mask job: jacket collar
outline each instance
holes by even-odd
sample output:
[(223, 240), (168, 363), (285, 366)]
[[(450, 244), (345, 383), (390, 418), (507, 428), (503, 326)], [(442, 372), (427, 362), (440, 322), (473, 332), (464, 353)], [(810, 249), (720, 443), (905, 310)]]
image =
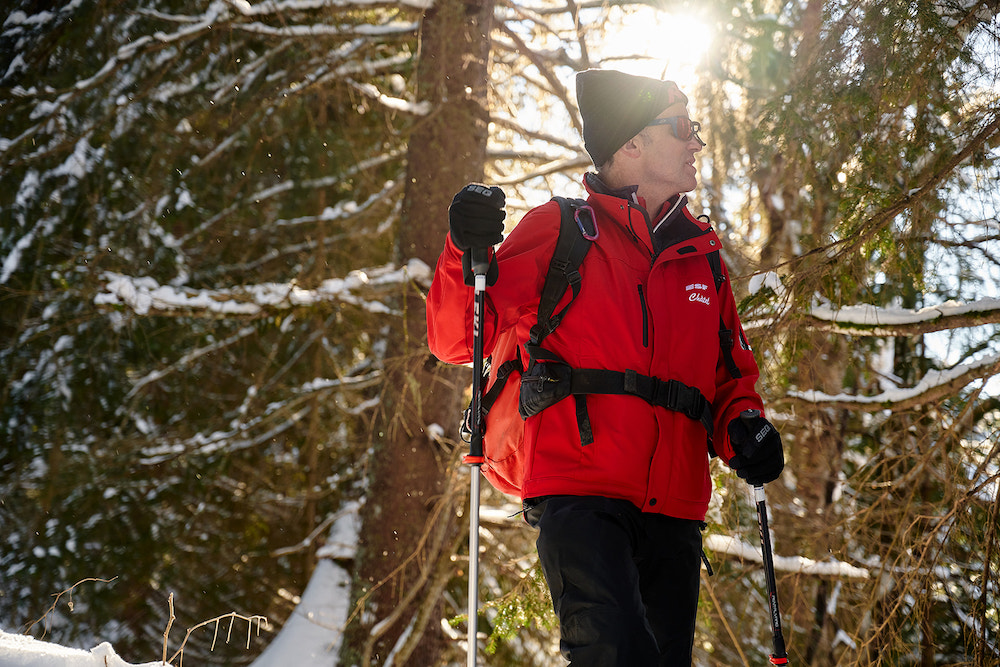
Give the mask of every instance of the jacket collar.
[(646, 208), (645, 200), (637, 194), (638, 185), (632, 185), (614, 189), (605, 184), (598, 174), (590, 172), (585, 175), (584, 183), (588, 191), (592, 193), (601, 194), (624, 199), (634, 206), (641, 207), (650, 220), (657, 221), (651, 224), (651, 229), (655, 233), (660, 226), (671, 221), (675, 216), (687, 203), (687, 197), (683, 194), (676, 195), (664, 202), (656, 216), (651, 216)]
[[(602, 195), (626, 200), (630, 209), (637, 209), (642, 212), (647, 231), (655, 256), (671, 247), (684, 246), (680, 254), (692, 252), (691, 240), (703, 252), (708, 252), (719, 247), (719, 241), (709, 222), (700, 220), (694, 217), (687, 208), (687, 197), (683, 194), (676, 195), (664, 203), (653, 222), (645, 208), (645, 201), (637, 195), (638, 186), (634, 185), (616, 189), (608, 187), (598, 174), (590, 172), (585, 175), (584, 184), (590, 195)], [(633, 228), (634, 235), (639, 231)]]
[(584, 184), (587, 190), (592, 193), (607, 195), (625, 199), (634, 204), (644, 206), (644, 202), (637, 196), (638, 185), (633, 185), (615, 189), (610, 188), (601, 178), (597, 173), (589, 172), (584, 175)]

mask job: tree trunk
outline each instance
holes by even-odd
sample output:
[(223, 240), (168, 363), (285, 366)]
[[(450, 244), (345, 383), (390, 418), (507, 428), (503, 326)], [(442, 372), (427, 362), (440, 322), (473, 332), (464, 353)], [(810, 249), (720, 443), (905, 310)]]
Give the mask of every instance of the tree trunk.
[[(414, 286), (401, 299), (406, 314), (402, 326), (391, 332), (383, 413), (373, 434), (374, 456), (357, 564), (354, 597), (359, 603), (345, 638), (344, 656), (361, 665), (382, 664), (394, 651), (394, 665), (432, 666), (440, 663), (446, 640), (436, 619), (463, 611), (443, 608), (440, 592), (461, 568), (450, 558), (467, 531), (456, 513), (467, 497), (453, 493), (459, 449), (434, 442), (428, 435), (428, 425), (440, 424), (449, 439), (456, 432), (462, 406), (462, 390), (470, 381), (469, 371), (439, 364), (427, 350), (424, 300)], [(468, 182), (483, 179), (488, 125), (487, 70), (493, 14), (492, 0), (445, 0), (435, 3), (423, 17), (417, 76), (418, 99), (432, 103), (433, 112), (418, 121), (409, 143), (407, 180), (399, 236), (400, 262), (416, 257), (434, 267), (447, 233), (447, 210), (454, 193)]]

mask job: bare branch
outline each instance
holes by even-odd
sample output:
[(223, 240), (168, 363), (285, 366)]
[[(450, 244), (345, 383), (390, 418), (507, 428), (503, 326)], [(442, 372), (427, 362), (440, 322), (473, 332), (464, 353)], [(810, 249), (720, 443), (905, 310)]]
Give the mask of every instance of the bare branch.
[[(28, 633), (35, 625), (44, 620), (54, 611), (60, 599), (64, 595), (68, 595), (70, 599), (68, 603), (68, 608), (73, 611), (72, 593), (75, 588), (83, 583), (94, 582), (110, 583), (119, 578), (116, 576), (110, 579), (86, 578), (77, 582), (72, 586), (54, 595), (55, 599), (51, 606), (41, 617), (27, 625), (23, 631), (24, 633)], [(46, 623), (45, 631), (42, 636), (43, 638), (48, 630), (48, 623)]]

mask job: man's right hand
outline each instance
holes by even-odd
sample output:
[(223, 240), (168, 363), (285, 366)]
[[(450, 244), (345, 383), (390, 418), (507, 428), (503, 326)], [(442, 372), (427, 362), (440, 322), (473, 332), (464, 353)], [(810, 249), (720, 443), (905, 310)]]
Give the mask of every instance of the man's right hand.
[(759, 486), (777, 479), (784, 467), (783, 449), (780, 436), (771, 423), (762, 416), (760, 411), (751, 409), (741, 412), (738, 418), (732, 420), (727, 428), (734, 455), (729, 462), (730, 467), (736, 471), (737, 475), (753, 486)]
[(456, 194), (449, 209), (450, 235), (455, 246), (464, 251), (472, 249), (478, 250), (489, 248), (501, 242), (505, 215), (505, 195), (499, 187), (476, 184), (469, 184)]

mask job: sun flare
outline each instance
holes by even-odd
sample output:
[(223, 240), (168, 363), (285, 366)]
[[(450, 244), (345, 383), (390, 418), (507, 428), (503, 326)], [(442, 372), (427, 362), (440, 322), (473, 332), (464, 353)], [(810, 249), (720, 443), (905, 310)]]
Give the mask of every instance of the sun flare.
[(694, 16), (683, 14), (671, 14), (646, 7), (631, 9), (616, 7), (609, 14), (601, 50), (604, 61), (619, 69), (635, 74), (658, 78), (665, 77), (680, 81), (693, 78), (695, 69), (712, 43), (712, 32), (709, 26)]

